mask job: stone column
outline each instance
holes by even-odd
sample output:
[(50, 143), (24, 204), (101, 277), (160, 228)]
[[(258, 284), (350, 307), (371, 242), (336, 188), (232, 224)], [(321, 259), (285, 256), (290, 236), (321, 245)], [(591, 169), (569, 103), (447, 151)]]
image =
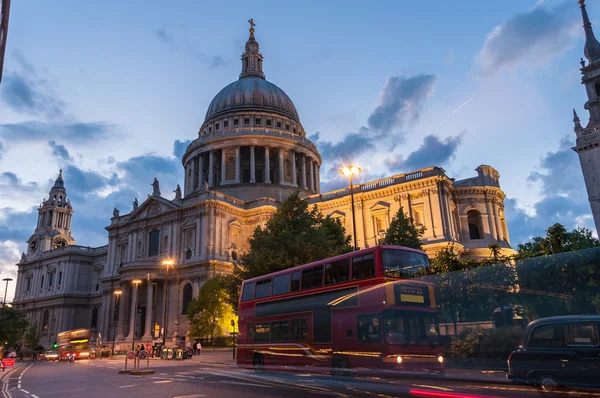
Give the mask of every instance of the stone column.
[(268, 184), (272, 183), (271, 182), (270, 175), (270, 165), (269, 148), (267, 145), (265, 148), (265, 175), (264, 182)]
[(213, 187), (214, 185), (214, 151), (211, 150), (209, 153), (209, 168), (208, 183), (209, 187)]
[(190, 178), (189, 185), (189, 189), (188, 193), (190, 193), (194, 191), (195, 189), (195, 162), (196, 164), (195, 159), (191, 159), (190, 164), (191, 176), (190, 174), (189, 180)]
[(116, 340), (122, 341), (124, 338), (126, 318), (126, 305), (125, 305), (128, 295), (129, 297), (130, 286), (123, 286), (121, 290), (122, 292), (119, 298), (118, 311), (118, 320), (117, 335)]
[(154, 285), (147, 282), (147, 296), (146, 311), (145, 328), (145, 332), (143, 338), (145, 340), (152, 340), (152, 336), (153, 318), (152, 320), (153, 312), (153, 291)]
[(221, 184), (224, 184), (226, 181), (226, 149), (224, 148), (222, 149), (221, 150)]
[(250, 146), (250, 183), (254, 183), (256, 182), (255, 175), (255, 146)]
[(130, 324), (129, 328), (128, 339), (133, 337), (135, 332), (134, 328), (135, 324), (135, 320), (137, 312), (136, 307), (136, 300), (138, 293), (138, 289), (137, 284), (133, 284), (131, 288), (131, 303), (130, 318), (129, 320)]
[(204, 186), (204, 174), (203, 161), (203, 157), (201, 153), (197, 158), (198, 162), (198, 170), (197, 189), (199, 190), (203, 188)]
[[(494, 218), (492, 209), (490, 204), (491, 200), (486, 197), (485, 201), (487, 216), (488, 226), (489, 224), (490, 238), (493, 240), (498, 240), (498, 237), (496, 229), (494, 223)], [(483, 239), (486, 236), (482, 236)], [(483, 230), (482, 233), (483, 235)]]
[(305, 154), (301, 154), (301, 187), (305, 190), (307, 190), (306, 169), (306, 156)]
[(309, 158), (309, 188), (311, 192), (315, 192), (314, 186), (315, 188), (314, 179), (314, 173), (313, 160)]
[(297, 185), (296, 165), (296, 154), (294, 150), (292, 150), (290, 151), (292, 160), (291, 161), (292, 184), (292, 185), (296, 187)]
[(315, 162), (316, 166), (316, 177), (317, 185), (316, 189), (317, 193), (320, 193), (320, 167), (317, 162), (316, 164)]
[(280, 147), (278, 151), (279, 163), (279, 183), (281, 184), (285, 184), (284, 162), (284, 149)]
[(319, 189), (318, 185), (318, 166), (317, 161), (315, 161), (312, 163), (313, 169), (314, 187), (314, 192), (317, 193), (318, 193)]
[(492, 202), (492, 205), (495, 219), (495, 223), (498, 239), (500, 241), (504, 241), (503, 231), (497, 204), (494, 202)]
[(235, 167), (235, 183), (240, 183), (240, 159), (240, 146), (236, 146), (235, 149), (236, 152), (235, 153), (236, 160)]

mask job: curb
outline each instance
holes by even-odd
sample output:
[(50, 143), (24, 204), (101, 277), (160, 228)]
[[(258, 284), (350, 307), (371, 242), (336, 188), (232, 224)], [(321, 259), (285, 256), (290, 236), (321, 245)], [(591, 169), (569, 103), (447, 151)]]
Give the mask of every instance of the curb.
[(8, 376), (17, 369), (23, 366), (25, 366), (26, 363), (22, 362), (17, 362), (13, 368), (7, 371), (2, 372), (0, 377), (0, 381), (1, 383), (4, 379), (4, 378)]

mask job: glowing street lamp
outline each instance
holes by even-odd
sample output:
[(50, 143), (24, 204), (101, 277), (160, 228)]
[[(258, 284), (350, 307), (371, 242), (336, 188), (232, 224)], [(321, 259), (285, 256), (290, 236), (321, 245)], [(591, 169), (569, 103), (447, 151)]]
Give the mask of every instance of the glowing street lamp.
[(116, 334), (116, 329), (117, 319), (115, 319), (117, 315), (119, 302), (120, 295), (122, 294), (122, 290), (115, 290), (113, 293), (115, 297), (115, 303), (113, 311), (113, 335), (112, 352), (111, 356), (114, 356), (114, 349)]
[(142, 281), (138, 279), (134, 279), (136, 280), (132, 280), (132, 284), (135, 286), (134, 291), (134, 313), (131, 315), (134, 317), (133, 319), (132, 342), (132, 351), (136, 350), (135, 349), (135, 344), (134, 346), (135, 341), (136, 321), (137, 316), (137, 312), (138, 290), (138, 285), (143, 282)]
[(352, 212), (353, 230), (354, 250), (358, 250), (357, 243), (356, 229), (355, 214), (355, 210), (353, 188), (353, 176), (358, 175), (361, 171), (360, 167), (354, 166), (345, 166), (340, 169), (341, 173), (346, 176), (349, 177), (350, 181), (351, 202)]
[(166, 273), (165, 292), (163, 325), (163, 337), (162, 346), (165, 347), (167, 330), (167, 311), (168, 295), (169, 273), (169, 267), (173, 267), (175, 265), (175, 261), (171, 259), (167, 259), (162, 261), (162, 265), (166, 267)]

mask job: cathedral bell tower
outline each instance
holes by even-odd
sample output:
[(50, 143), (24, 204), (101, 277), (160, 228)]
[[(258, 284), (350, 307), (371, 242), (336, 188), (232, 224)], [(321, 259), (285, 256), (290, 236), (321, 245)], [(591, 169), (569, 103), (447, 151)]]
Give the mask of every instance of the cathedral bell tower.
[(38, 209), (38, 220), (36, 229), (34, 233), (28, 241), (28, 255), (40, 254), (40, 253), (66, 246), (75, 244), (75, 240), (71, 234), (71, 220), (73, 212), (71, 202), (67, 198), (67, 194), (62, 176), (62, 170), (60, 170), (59, 175), (49, 193), (49, 197), (43, 201)]
[(577, 113), (573, 110), (574, 130), (576, 134), (576, 145), (573, 149), (579, 156), (596, 230), (600, 232), (600, 44), (594, 35), (586, 9), (584, 0), (580, 0), (579, 4), (581, 9), (586, 40), (584, 50), (587, 63), (581, 58), (582, 83), (585, 87), (588, 100), (583, 107), (589, 112), (589, 120), (586, 126), (582, 126)]

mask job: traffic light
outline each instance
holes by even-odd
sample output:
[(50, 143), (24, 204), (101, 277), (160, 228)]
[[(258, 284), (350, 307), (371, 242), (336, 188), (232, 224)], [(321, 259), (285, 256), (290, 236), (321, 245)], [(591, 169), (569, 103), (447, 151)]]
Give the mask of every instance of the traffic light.
[(52, 347), (54, 349), (56, 349), (58, 347), (57, 344), (58, 343), (54, 343)]

